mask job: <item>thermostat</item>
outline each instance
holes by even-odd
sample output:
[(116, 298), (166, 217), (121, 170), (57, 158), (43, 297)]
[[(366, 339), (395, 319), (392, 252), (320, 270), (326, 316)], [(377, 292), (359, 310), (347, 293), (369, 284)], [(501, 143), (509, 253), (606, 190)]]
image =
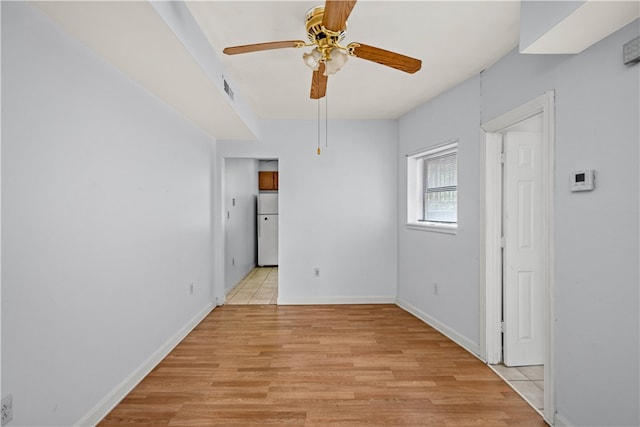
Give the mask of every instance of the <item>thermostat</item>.
[(590, 169), (588, 170), (583, 170), (572, 173), (571, 177), (570, 190), (573, 192), (590, 191), (594, 190), (594, 180), (595, 174), (594, 170)]

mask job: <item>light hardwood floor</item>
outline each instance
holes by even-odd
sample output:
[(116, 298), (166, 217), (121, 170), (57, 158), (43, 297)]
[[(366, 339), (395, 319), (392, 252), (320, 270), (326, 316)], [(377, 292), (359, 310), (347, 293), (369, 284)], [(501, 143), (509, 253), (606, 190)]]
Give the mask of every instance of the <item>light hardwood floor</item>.
[(454, 343), (421, 321), (394, 305), (279, 306), (275, 305), (226, 305), (217, 308), (197, 327), (102, 421), (101, 426), (145, 425), (152, 426), (263, 426), (288, 424), (294, 426), (545, 426), (541, 417), (487, 366)]

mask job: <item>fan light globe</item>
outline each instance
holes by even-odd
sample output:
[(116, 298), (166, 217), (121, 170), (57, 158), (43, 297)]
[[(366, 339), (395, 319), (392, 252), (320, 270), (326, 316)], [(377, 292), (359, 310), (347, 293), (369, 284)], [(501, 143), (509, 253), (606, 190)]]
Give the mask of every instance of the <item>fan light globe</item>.
[(321, 58), (322, 60), (322, 55), (320, 51), (315, 47), (310, 53), (303, 53), (303, 61), (308, 67), (314, 71), (317, 71), (319, 68)]
[(348, 54), (341, 49), (337, 48), (333, 48), (330, 52), (330, 58), (325, 63), (325, 68), (324, 75), (329, 76), (334, 74), (338, 72), (346, 63), (348, 59)]

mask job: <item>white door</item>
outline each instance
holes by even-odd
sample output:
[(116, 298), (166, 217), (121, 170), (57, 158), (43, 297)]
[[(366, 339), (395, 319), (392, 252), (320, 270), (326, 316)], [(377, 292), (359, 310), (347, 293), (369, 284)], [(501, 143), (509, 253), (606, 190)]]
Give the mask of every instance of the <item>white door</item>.
[(503, 264), (503, 308), (504, 328), (503, 356), (505, 366), (516, 366), (544, 364), (545, 347), (544, 310), (544, 298), (542, 238), (543, 227), (542, 192), (542, 153), (541, 134), (536, 132), (506, 132), (504, 136), (504, 184), (503, 229), (504, 241)]

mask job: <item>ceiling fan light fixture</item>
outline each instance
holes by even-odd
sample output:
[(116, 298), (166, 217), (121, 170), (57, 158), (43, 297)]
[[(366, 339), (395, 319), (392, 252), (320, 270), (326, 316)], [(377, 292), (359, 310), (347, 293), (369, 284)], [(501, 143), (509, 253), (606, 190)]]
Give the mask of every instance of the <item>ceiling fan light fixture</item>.
[(345, 46), (340, 45), (346, 34), (347, 20), (358, 0), (325, 0), (324, 6), (317, 6), (309, 10), (305, 16), (307, 35), (309, 43), (299, 40), (287, 40), (227, 47), (223, 49), (223, 54), (232, 55), (276, 49), (309, 47), (313, 46), (313, 50), (302, 55), (303, 61), (313, 72), (310, 95), (311, 99), (319, 99), (325, 97), (328, 77), (338, 72), (346, 63), (350, 55), (412, 74), (421, 69), (421, 60), (404, 55), (365, 44), (353, 42)]
[(314, 71), (317, 71), (319, 68), (320, 62), (322, 58), (322, 54), (318, 48), (314, 48), (311, 52), (303, 54), (303, 61), (308, 67)]
[(330, 52), (330, 57), (325, 63), (325, 70), (324, 75), (329, 76), (334, 74), (338, 72), (346, 63), (348, 59), (348, 54), (339, 48), (333, 48)]

